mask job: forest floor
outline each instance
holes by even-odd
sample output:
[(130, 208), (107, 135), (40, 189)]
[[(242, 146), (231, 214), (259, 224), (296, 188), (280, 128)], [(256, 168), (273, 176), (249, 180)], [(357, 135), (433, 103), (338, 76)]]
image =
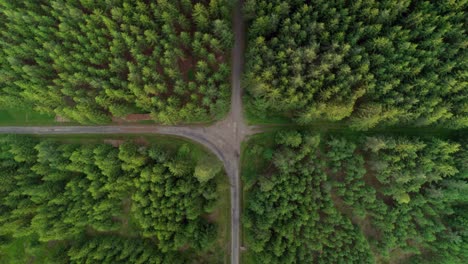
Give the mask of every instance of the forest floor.
[[(2, 245), (0, 248), (0, 263), (45, 263), (46, 256), (54, 250), (47, 244), (42, 244), (38, 245), (31, 250), (32, 247), (27, 245), (32, 245), (38, 239), (32, 236), (29, 236), (16, 239), (7, 244)], [(29, 250), (25, 250), (25, 248), (29, 248)]]

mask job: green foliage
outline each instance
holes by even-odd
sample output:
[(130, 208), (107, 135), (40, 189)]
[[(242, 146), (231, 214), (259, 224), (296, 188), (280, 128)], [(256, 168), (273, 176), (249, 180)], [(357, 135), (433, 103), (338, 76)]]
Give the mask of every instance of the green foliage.
[(1, 237), (0, 248), (0, 263), (12, 263), (19, 264), (36, 263), (59, 264), (66, 264), (66, 257), (63, 253), (63, 244), (61, 243), (54, 242), (47, 244), (38, 242), (36, 235), (20, 238), (13, 239), (8, 236)]
[(422, 1), (406, 0), (360, 1), (296, 0), (292, 1), (270, 0), (246, 0), (244, 10), (249, 23), (246, 74), (248, 110), (265, 119), (270, 112), (288, 116), (301, 124), (308, 125), (319, 119), (334, 121), (344, 120), (355, 129), (364, 130), (380, 125), (385, 126), (399, 124), (418, 126), (440, 125), (453, 128), (467, 127), (468, 113), (467, 103), (468, 91), (466, 80), (467, 64), (467, 44), (465, 11), (468, 7), (466, 1)]
[(216, 194), (216, 183), (212, 178), (202, 182), (197, 180), (194, 166), (184, 159), (178, 160), (169, 160), (163, 163), (159, 163), (155, 160), (146, 162), (140, 172), (136, 175), (135, 182), (136, 189), (132, 196), (133, 210), (137, 223), (142, 227), (144, 237), (157, 237), (161, 250), (176, 250), (186, 246), (200, 250), (206, 250), (213, 243), (216, 236), (215, 227), (201, 218), (202, 214), (209, 211), (218, 198)]
[(468, 157), (467, 140), (462, 143), (462, 150), (455, 155), (456, 164), (460, 164), (460, 173), (449, 179), (445, 179), (442, 183), (440, 189), (430, 191), (436, 200), (441, 198), (451, 203), (451, 208), (443, 216), (442, 221), (446, 227), (444, 231), (437, 234), (436, 240), (432, 242), (426, 254), (414, 256), (409, 260), (413, 263), (464, 263), (468, 257), (468, 235), (467, 231), (468, 221), (468, 210), (467, 206), (468, 198), (466, 194), (468, 191)]
[[(351, 222), (334, 208), (331, 198), (330, 189), (326, 184), (327, 175), (321, 170), (323, 164), (314, 156), (320, 141), (319, 136), (303, 135), (295, 132), (277, 134), (277, 147), (273, 160), (274, 171), (258, 176), (258, 182), (249, 188), (243, 222), (246, 231), (245, 235), (247, 246), (254, 256), (256, 263), (373, 263), (372, 257), (369, 252), (369, 246), (362, 234)], [(301, 143), (292, 146), (283, 140), (285, 135), (292, 135), (299, 138)]]
[[(216, 176), (221, 174), (219, 169), (211, 178), (201, 182), (195, 176), (195, 169), (199, 161), (191, 156), (179, 154), (156, 145), (144, 146), (125, 141), (118, 148), (107, 144), (62, 144), (55, 140), (40, 140), (30, 137), (11, 137), (0, 137), (0, 236), (11, 236), (15, 239), (21, 239), (37, 236), (34, 243), (58, 241), (63, 241), (72, 248), (67, 250), (71, 263), (180, 263), (181, 258), (200, 255), (210, 251), (217, 237), (217, 223), (208, 222), (203, 216), (214, 210), (218, 199)], [(128, 229), (129, 218), (138, 229), (130, 234), (123, 231)], [(190, 153), (193, 147), (186, 144), (183, 148)], [(188, 252), (182, 254), (178, 251), (183, 248)], [(102, 237), (103, 233), (112, 236)]]
[(198, 161), (196, 168), (195, 166), (194, 176), (202, 183), (206, 182), (210, 180), (216, 176), (222, 169), (222, 164), (217, 160), (213, 158), (206, 157)]
[[(403, 262), (402, 256), (415, 256), (410, 259), (421, 263), (430, 260), (436, 264), (449, 259), (454, 263), (461, 263), (468, 257), (466, 249), (466, 230), (467, 152), (464, 144), (433, 138), (425, 140), (407, 137), (361, 137), (351, 140), (344, 137), (319, 137), (293, 131), (276, 133), (276, 143), (268, 147), (274, 150), (274, 158), (269, 161), (263, 156), (264, 163), (253, 177), (249, 172), (245, 210), (243, 221), (247, 246), (259, 263), (374, 263), (374, 258), (380, 261)], [(299, 145), (287, 143), (288, 134), (298, 138)], [(262, 150), (266, 147), (261, 143), (252, 145), (250, 149)]]
[(302, 138), (300, 133), (299, 132), (291, 131), (282, 131), (278, 133), (276, 141), (279, 144), (283, 144), (287, 146), (294, 147), (298, 147), (302, 142)]
[(41, 125), (50, 124), (54, 123), (54, 116), (41, 114), (27, 106), (23, 103), (16, 104), (16, 106), (12, 107), (6, 104), (0, 103), (0, 125), (23, 125), (27, 123), (31, 125)]
[(431, 247), (431, 243), (437, 244), (436, 237), (449, 227), (441, 223), (444, 217), (453, 213), (452, 205), (454, 192), (459, 197), (461, 190), (448, 191), (444, 186), (448, 183), (455, 181), (459, 174), (455, 157), (460, 151), (460, 145), (438, 139), (423, 140), (412, 138), (368, 137), (360, 140), (361, 149), (357, 148), (357, 144), (343, 139), (333, 139), (327, 142), (328, 149), (326, 155), (330, 168), (333, 168), (331, 174), (337, 194), (347, 206), (352, 207), (353, 215), (357, 215), (362, 221), (369, 221), (371, 225), (368, 236), (374, 241), (375, 252), (385, 258), (391, 257), (390, 252), (397, 249), (409, 254), (420, 253), (420, 249)]
[(131, 263), (140, 264), (181, 263), (185, 262), (183, 255), (175, 253), (162, 253), (156, 248), (151, 240), (138, 238), (139, 239), (126, 239), (116, 236), (103, 236), (101, 237), (85, 238), (78, 244), (72, 246), (68, 253), (71, 264), (89, 263), (116, 264), (120, 263), (123, 264)]
[[(388, 196), (398, 197), (398, 200), (405, 199), (407, 204), (410, 192), (418, 192), (424, 184), (439, 181), (446, 177), (452, 176), (459, 171), (454, 167), (453, 154), (459, 150), (459, 145), (435, 139), (431, 142), (425, 143), (418, 140), (399, 139), (395, 140), (390, 139), (386, 141), (386, 146), (381, 146), (378, 151), (372, 152), (369, 163), (371, 168), (377, 171), (376, 176), (380, 183), (385, 184), (382, 193)], [(364, 143), (367, 145), (373, 144), (372, 143)]]
[(233, 40), (230, 22), (232, 0), (190, 1), (183, 0), (150, 2), (141, 0), (67, 1), (41, 1), (31, 0), (23, 1), (1, 0), (0, 8), (0, 106), (10, 108), (28, 104), (40, 112), (56, 115), (82, 123), (109, 123), (112, 117), (122, 117), (134, 113), (150, 113), (156, 122), (169, 123), (212, 120), (226, 112), (229, 99), (229, 51)]

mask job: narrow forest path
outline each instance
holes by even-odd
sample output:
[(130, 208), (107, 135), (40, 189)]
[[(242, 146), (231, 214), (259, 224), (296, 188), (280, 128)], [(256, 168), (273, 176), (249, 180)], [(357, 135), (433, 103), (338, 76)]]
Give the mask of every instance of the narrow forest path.
[(233, 13), (233, 24), (235, 37), (235, 41), (232, 53), (232, 87), (231, 108), (226, 118), (209, 126), (196, 125), (178, 126), (134, 125), (84, 126), (10, 126), (0, 127), (0, 134), (42, 134), (46, 135), (69, 134), (159, 134), (179, 136), (193, 140), (203, 145), (212, 151), (223, 163), (230, 182), (231, 200), (231, 233), (230, 258), (232, 264), (238, 264), (240, 258), (239, 254), (240, 244), (240, 197), (241, 193), (240, 176), (240, 159), (241, 143), (247, 136), (261, 131), (260, 127), (247, 126), (243, 118), (241, 78), (243, 69), (244, 31), (242, 12), (243, 0), (238, 0)]

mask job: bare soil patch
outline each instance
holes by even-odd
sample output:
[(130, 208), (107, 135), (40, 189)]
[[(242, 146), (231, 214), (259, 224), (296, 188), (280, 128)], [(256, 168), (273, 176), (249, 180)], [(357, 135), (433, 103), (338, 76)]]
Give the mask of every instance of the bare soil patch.
[(61, 116), (57, 115), (56, 115), (54, 119), (55, 121), (61, 123), (70, 122), (70, 120)]
[(126, 121), (137, 121), (148, 120), (152, 120), (150, 114), (129, 114), (131, 115), (127, 115), (125, 118)]
[(213, 223), (217, 222), (217, 220), (219, 217), (219, 212), (220, 211), (216, 210), (212, 213), (208, 214), (204, 216), (203, 216), (208, 222)]
[(153, 120), (150, 115), (151, 114), (130, 114), (122, 118), (120, 117), (112, 117), (112, 121), (113, 123), (122, 124), (128, 122), (136, 122), (140, 121)]
[(126, 141), (122, 140), (108, 139), (107, 139), (106, 140), (105, 138), (104, 143), (109, 144), (115, 147), (118, 147)]
[(136, 138), (132, 141), (135, 143), (139, 145), (148, 145), (149, 143), (149, 142), (146, 138), (142, 137), (137, 137), (139, 138)]
[(378, 199), (383, 200), (386, 205), (390, 206), (394, 206), (394, 202), (395, 202), (392, 197), (387, 196), (382, 193), (381, 190), (383, 186), (380, 182), (375, 175), (375, 171), (373, 171), (370, 164), (369, 165), (369, 160), (366, 156), (365, 158), (365, 162), (364, 167), (365, 165), (366, 172), (363, 177), (364, 182), (365, 181), (366, 185), (368, 185), (375, 189), (377, 198)]
[(181, 73), (185, 82), (190, 81), (189, 71), (193, 69), (195, 63), (193, 57), (190, 57), (186, 58), (179, 58), (178, 61), (178, 65)]
[(396, 264), (407, 263), (408, 259), (416, 254), (412, 253), (406, 253), (404, 252), (400, 249), (395, 249), (390, 252), (391, 259), (389, 260), (389, 264)]
[(345, 215), (350, 219), (352, 223), (356, 225), (361, 229), (363, 233), (366, 238), (370, 238), (371, 237), (375, 239), (380, 239), (381, 235), (379, 231), (372, 226), (370, 217), (368, 215), (363, 218), (361, 218), (354, 214), (353, 211), (352, 207), (349, 206), (344, 203), (344, 201), (333, 192), (332, 191), (331, 196), (334, 203), (334, 204), (338, 211)]

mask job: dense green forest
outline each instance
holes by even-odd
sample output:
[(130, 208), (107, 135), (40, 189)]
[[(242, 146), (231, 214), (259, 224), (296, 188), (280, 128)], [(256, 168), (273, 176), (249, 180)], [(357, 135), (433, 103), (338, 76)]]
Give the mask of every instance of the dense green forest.
[(457, 142), (435, 138), (422, 139), (414, 137), (390, 136), (366, 136), (322, 135), (293, 131), (282, 131), (273, 135), (259, 135), (251, 141), (245, 152), (243, 177), (245, 188), (243, 224), (245, 232), (244, 237), (247, 249), (245, 263), (389, 263), (465, 263), (468, 258), (467, 214), (468, 194), (468, 153), (466, 142)]
[[(193, 157), (196, 147), (183, 143), (176, 149), (169, 149), (155, 143), (137, 144), (130, 141), (122, 142), (117, 146), (101, 143), (64, 143), (54, 139), (39, 139), (31, 137), (10, 137), (0, 137), (0, 230), (1, 252), (16, 240), (30, 241), (24, 245), (35, 258), (44, 244), (62, 248), (46, 255), (49, 263), (184, 263), (187, 259), (213, 262), (223, 261), (215, 258), (225, 245), (219, 245), (218, 222), (211, 215), (218, 208), (220, 195), (218, 178), (225, 177), (217, 160), (208, 156)], [(0, 252), (0, 263), (19, 263), (5, 257)]]
[(224, 115), (227, 111), (230, 97), (229, 76), (229, 50), (233, 42), (230, 18), (232, 0), (206, 0), (202, 1), (182, 0), (175, 1), (111, 0), (96, 1), (80, 0), (69, 1), (59, 0), (0, 0), (0, 108), (16, 107), (32, 107), (39, 112), (58, 115), (64, 118), (84, 123), (109, 123), (112, 117), (124, 117), (129, 114), (140, 113), (149, 113), (156, 122), (167, 123), (208, 121)]
[(365, 130), (379, 125), (442, 126), (453, 128), (468, 127), (467, 46), (468, 42), (466, 13), (468, 1), (442, 0), (438, 1), (392, 0), (373, 1), (315, 0), (311, 1), (297, 0), (284, 1), (278, 0), (246, 0), (244, 11), (249, 24), (248, 31), (247, 63), (245, 80), (247, 92), (249, 115), (265, 120), (270, 119), (272, 114), (284, 115), (301, 124), (309, 124), (317, 120), (337, 121), (343, 120), (355, 129)]

